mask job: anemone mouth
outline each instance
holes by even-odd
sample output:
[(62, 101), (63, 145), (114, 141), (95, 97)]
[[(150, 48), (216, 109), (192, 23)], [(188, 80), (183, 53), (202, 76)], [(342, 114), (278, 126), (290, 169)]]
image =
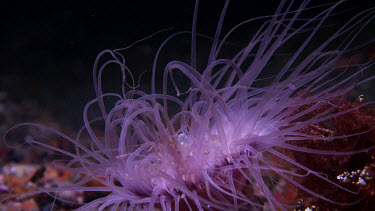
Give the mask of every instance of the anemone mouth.
[[(139, 90), (121, 52), (127, 49), (106, 50), (99, 54), (94, 65), (94, 84), (97, 97), (86, 105), (84, 112), (84, 126), (75, 139), (54, 130), (33, 124), (21, 124), (51, 130), (74, 146), (75, 152), (71, 153), (30, 138), (26, 142), (68, 155), (71, 159), (60, 167), (72, 172), (87, 175), (83, 179), (68, 187), (42, 189), (34, 192), (60, 192), (68, 190), (85, 191), (104, 191), (110, 194), (82, 206), (80, 210), (109, 207), (113, 210), (122, 209), (204, 210), (288, 209), (295, 206), (298, 197), (311, 198), (342, 206), (354, 204), (358, 201), (336, 201), (332, 194), (325, 194), (325, 189), (337, 194), (337, 190), (362, 198), (359, 191), (363, 187), (363, 183), (353, 188), (340, 184), (332, 178), (332, 173), (322, 173), (313, 164), (323, 164), (326, 159), (319, 160), (318, 156), (323, 157), (327, 156), (348, 158), (374, 149), (374, 140), (368, 141), (366, 147), (351, 143), (342, 151), (335, 149), (345, 140), (371, 133), (375, 126), (372, 113), (354, 113), (374, 104), (371, 102), (349, 103), (343, 99), (350, 91), (374, 78), (372, 61), (354, 65), (340, 62), (362, 29), (372, 21), (375, 13), (374, 8), (361, 12), (331, 34), (326, 40), (313, 44), (327, 19), (342, 2), (320, 6), (309, 6), (309, 1), (304, 1), (299, 5), (282, 1), (274, 15), (262, 17), (265, 21), (250, 39), (246, 45), (229, 58), (221, 58), (220, 54), (231, 33), (256, 19), (245, 21), (237, 25), (220, 40), (220, 33), (229, 1), (225, 3), (212, 44), (206, 67), (201, 71), (197, 70), (197, 1), (193, 24), (190, 64), (180, 61), (170, 61), (161, 75), (162, 91), (158, 94), (156, 87), (159, 81), (157, 67), (158, 58), (166, 44), (175, 37), (187, 32), (174, 33), (162, 44), (156, 55), (153, 67), (150, 95)], [(102, 92), (102, 73), (112, 64), (118, 64), (122, 72), (122, 90), (120, 94)], [(281, 48), (286, 46), (295, 38), (303, 37), (294, 51), (284, 58), (285, 62), (275, 72), (269, 69), (270, 64)], [(94, 105), (98, 105), (102, 116), (97, 119), (88, 119), (88, 111)], [(367, 118), (369, 125), (361, 122), (361, 127), (348, 133), (340, 127), (357, 125), (360, 117)], [(103, 122), (104, 132), (101, 136), (94, 132), (93, 124)], [(84, 130), (92, 141), (91, 146), (84, 146), (81, 142)], [(321, 186), (330, 188), (319, 190), (307, 182), (312, 177)], [(118, 101), (110, 109), (105, 102), (109, 98), (114, 98)], [(336, 174), (348, 162), (340, 160), (335, 168)], [(188, 90), (179, 83), (177, 77), (190, 83)], [(92, 179), (101, 184), (96, 187), (85, 187)], [(345, 117), (358, 120), (345, 124)], [(312, 10), (318, 14), (303, 16)], [(333, 50), (334, 42), (340, 42)], [(112, 59), (103, 61), (108, 56)], [(171, 107), (177, 111), (171, 112)]]

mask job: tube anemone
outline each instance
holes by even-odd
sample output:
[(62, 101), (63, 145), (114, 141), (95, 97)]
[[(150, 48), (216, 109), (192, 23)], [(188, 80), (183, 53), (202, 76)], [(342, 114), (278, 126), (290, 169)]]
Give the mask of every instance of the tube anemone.
[[(79, 210), (103, 209), (110, 206), (113, 211), (119, 209), (206, 210), (291, 209), (296, 203), (283, 200), (276, 196), (283, 193), (275, 180), (281, 181), (299, 192), (303, 192), (312, 197), (337, 205), (352, 205), (357, 201), (341, 201), (331, 197), (322, 191), (312, 189), (302, 184), (303, 179), (317, 178), (322, 186), (329, 186), (356, 196), (359, 192), (338, 183), (324, 173), (307, 166), (292, 156), (294, 152), (300, 153), (335, 156), (346, 156), (367, 152), (375, 147), (346, 151), (306, 147), (305, 143), (312, 140), (322, 143), (328, 143), (367, 133), (374, 128), (343, 135), (316, 133), (312, 129), (327, 130), (329, 124), (333, 130), (332, 120), (374, 103), (364, 103), (342, 110), (342, 100), (356, 87), (369, 82), (374, 78), (372, 62), (360, 64), (340, 63), (346, 52), (353, 48), (353, 41), (374, 17), (375, 9), (371, 8), (358, 14), (323, 40), (319, 39), (326, 22), (342, 2), (320, 6), (311, 6), (307, 0), (298, 5), (282, 0), (274, 15), (247, 20), (235, 26), (222, 37), (221, 30), (230, 0), (226, 0), (223, 8), (208, 58), (207, 65), (202, 69), (197, 69), (197, 38), (202, 37), (196, 31), (198, 6), (198, 0), (195, 9), (192, 32), (180, 32), (171, 35), (160, 47), (155, 57), (152, 73), (151, 94), (138, 90), (131, 73), (121, 52), (127, 49), (105, 50), (98, 55), (94, 65), (93, 77), (97, 97), (88, 103), (84, 110), (84, 127), (74, 139), (46, 127), (75, 145), (75, 153), (62, 150), (28, 137), (26, 141), (67, 155), (72, 159), (60, 167), (72, 172), (87, 175), (73, 186), (43, 189), (38, 192), (85, 191), (104, 191), (110, 194), (83, 205)], [(171, 61), (165, 66), (162, 76), (162, 90), (159, 94), (156, 87), (159, 78), (157, 62), (163, 48), (171, 39), (186, 33), (191, 33), (191, 64), (180, 61)], [(246, 44), (231, 57), (224, 56), (222, 51), (232, 34), (241, 28), (258, 21), (263, 21), (260, 27), (248, 40)], [(122, 93), (102, 93), (102, 73), (112, 64), (117, 64), (122, 71), (123, 88)], [(89, 119), (87, 113), (94, 104), (99, 105), (102, 115), (100, 119)], [(92, 141), (91, 146), (87, 147), (80, 142), (83, 131), (88, 133)], [(271, 70), (273, 60), (280, 54), (284, 62), (277, 70)], [(104, 136), (98, 136), (92, 127), (99, 122), (104, 123)], [(281, 49), (288, 47), (297, 38), (293, 53), (281, 54)], [(94, 179), (101, 185), (92, 188), (84, 185)], [(112, 109), (105, 103), (109, 98), (118, 100)], [(183, 87), (181, 81), (190, 83), (189, 88)], [(27, 125), (39, 127), (43, 126), (25, 123), (15, 127)]]

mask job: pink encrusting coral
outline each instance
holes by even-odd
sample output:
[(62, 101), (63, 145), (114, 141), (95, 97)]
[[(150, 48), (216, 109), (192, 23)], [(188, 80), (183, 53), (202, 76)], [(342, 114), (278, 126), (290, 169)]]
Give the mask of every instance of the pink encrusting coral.
[[(337, 65), (363, 28), (371, 22), (375, 13), (374, 7), (361, 12), (331, 34), (323, 41), (315, 37), (322, 32), (325, 23), (343, 1), (321, 6), (309, 6), (309, 0), (297, 5), (283, 0), (274, 15), (248, 20), (237, 25), (224, 36), (219, 36), (229, 2), (225, 3), (214, 38), (206, 67), (202, 70), (197, 70), (196, 47), (197, 34), (196, 30), (198, 1), (196, 5), (193, 23), (190, 64), (179, 61), (171, 61), (164, 68), (162, 93), (157, 93), (156, 85), (158, 80), (157, 67), (158, 57), (167, 41), (187, 32), (175, 33), (163, 43), (156, 55), (153, 69), (151, 95), (137, 89), (120, 49), (103, 51), (97, 58), (94, 67), (94, 81), (97, 98), (89, 102), (84, 109), (85, 126), (75, 139), (56, 132), (76, 147), (75, 153), (64, 151), (29, 137), (25, 141), (62, 153), (72, 158), (61, 167), (72, 172), (88, 175), (73, 186), (44, 189), (38, 192), (85, 191), (104, 191), (110, 194), (82, 206), (79, 210), (103, 209), (109, 207), (113, 210), (137, 209), (188, 210), (210, 210), (289, 209), (297, 204), (289, 203), (280, 199), (275, 179), (280, 180), (297, 190), (303, 191), (312, 196), (339, 205), (350, 205), (354, 203), (326, 197), (324, 193), (311, 190), (303, 186), (300, 181), (307, 177), (318, 177), (324, 185), (337, 187), (341, 191), (358, 194), (358, 190), (349, 189), (337, 183), (323, 173), (306, 167), (292, 156), (290, 151), (325, 155), (342, 156), (365, 152), (375, 147), (353, 151), (332, 151), (302, 147), (296, 143), (312, 140), (327, 142), (366, 133), (368, 129), (355, 134), (318, 136), (304, 132), (304, 128), (314, 126), (373, 103), (364, 103), (346, 110), (338, 110), (337, 99), (346, 97), (350, 91), (374, 78), (372, 61), (362, 64), (345, 64)], [(258, 21), (264, 21), (259, 30), (250, 37), (248, 43), (232, 57), (221, 58), (221, 50), (232, 33), (241, 28)], [(101, 75), (110, 64), (116, 64), (121, 68), (123, 76), (123, 92), (119, 94), (102, 92)], [(297, 36), (299, 40), (293, 52), (282, 57), (285, 63), (276, 70), (270, 70), (270, 64), (281, 49), (290, 44)], [(88, 119), (88, 110), (95, 104), (100, 106), (102, 117), (98, 119)], [(86, 147), (80, 142), (82, 131), (87, 131), (92, 140), (91, 147)], [(98, 136), (92, 127), (104, 122), (104, 135)], [(176, 75), (191, 83), (188, 89), (180, 85)], [(117, 98), (116, 104), (111, 108), (105, 103), (108, 98)], [(93, 180), (100, 183), (99, 187), (86, 187), (85, 184)], [(311, 10), (317, 13), (311, 17)], [(25, 123), (24, 125), (41, 126)], [(112, 59), (104, 61), (103, 57)]]

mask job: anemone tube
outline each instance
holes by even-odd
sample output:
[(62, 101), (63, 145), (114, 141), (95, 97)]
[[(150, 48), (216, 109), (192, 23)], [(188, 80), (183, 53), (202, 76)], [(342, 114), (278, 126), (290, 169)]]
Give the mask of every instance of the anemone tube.
[[(345, 97), (351, 90), (374, 79), (373, 62), (353, 65), (349, 64), (337, 65), (358, 35), (374, 18), (375, 9), (371, 8), (356, 15), (319, 44), (313, 43), (329, 17), (343, 1), (320, 6), (309, 6), (310, 1), (303, 1), (297, 8), (295, 3), (281, 2), (274, 15), (251, 19), (236, 25), (220, 39), (224, 17), (229, 4), (227, 0), (223, 8), (212, 44), (206, 67), (201, 71), (197, 70), (197, 29), (198, 0), (195, 7), (192, 32), (180, 32), (173, 34), (163, 42), (155, 56), (152, 73), (151, 95), (136, 89), (136, 84), (121, 52), (128, 48), (102, 51), (96, 59), (93, 73), (96, 98), (89, 102), (84, 109), (84, 126), (75, 139), (71, 138), (53, 129), (30, 123), (15, 126), (35, 126), (51, 130), (73, 144), (76, 150), (73, 154), (54, 147), (31, 138), (25, 139), (29, 143), (41, 146), (68, 155), (72, 159), (60, 167), (73, 172), (88, 176), (72, 186), (55, 188), (41, 189), (35, 192), (59, 192), (68, 190), (85, 191), (104, 191), (110, 194), (82, 206), (79, 210), (103, 209), (109, 207), (113, 210), (137, 209), (152, 210), (156, 208), (164, 210), (239, 210), (268, 208), (272, 210), (283, 210), (295, 206), (276, 199), (273, 188), (265, 181), (265, 175), (273, 175), (315, 197), (337, 205), (351, 205), (357, 202), (340, 202), (304, 187), (299, 181), (306, 177), (317, 177), (325, 184), (334, 186), (343, 191), (358, 195), (360, 190), (351, 190), (333, 181), (321, 173), (306, 167), (284, 152), (286, 150), (322, 155), (345, 156), (369, 151), (375, 147), (354, 151), (331, 151), (302, 147), (292, 143), (313, 140), (330, 142), (337, 139), (359, 135), (368, 131), (340, 136), (321, 137), (302, 132), (304, 128), (327, 121), (373, 103), (365, 103), (350, 109), (338, 111), (334, 100)], [(161, 93), (156, 92), (158, 59), (163, 48), (172, 38), (191, 33), (191, 64), (180, 61), (171, 61), (164, 67)], [(221, 51), (232, 33), (240, 28), (257, 21), (264, 21), (258, 31), (249, 39), (248, 43), (231, 58), (220, 58)], [(120, 67), (123, 77), (122, 94), (102, 93), (102, 73), (113, 63)], [(285, 62), (277, 72), (269, 70), (268, 66), (281, 49), (295, 38), (305, 37), (294, 52), (284, 57)], [(103, 117), (96, 119), (88, 119), (88, 110), (95, 104), (99, 105)], [(184, 91), (175, 78), (179, 73), (191, 83), (189, 89)], [(92, 125), (97, 122), (103, 122), (105, 134), (101, 137), (95, 135)], [(93, 140), (90, 148), (80, 144), (81, 135), (85, 130)], [(105, 104), (106, 98), (117, 98), (116, 104), (110, 110)], [(84, 187), (92, 179), (103, 185), (96, 187)], [(313, 17), (304, 18), (303, 14), (312, 10), (317, 12)], [(340, 44), (333, 49), (331, 45), (339, 40)], [(171, 116), (170, 107), (177, 111)], [(176, 94), (170, 94), (171, 87)], [(102, 61), (109, 56), (110, 60)]]

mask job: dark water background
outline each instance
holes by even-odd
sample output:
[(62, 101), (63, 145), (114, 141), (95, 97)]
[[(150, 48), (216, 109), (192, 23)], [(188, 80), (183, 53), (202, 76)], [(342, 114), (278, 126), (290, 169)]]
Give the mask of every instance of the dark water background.
[[(3, 1), (0, 5), (0, 90), (3, 97), (17, 104), (21, 104), (27, 100), (34, 101), (43, 108), (51, 112), (55, 119), (78, 128), (82, 123), (81, 116), (84, 105), (94, 97), (92, 78), (92, 68), (96, 55), (104, 49), (111, 49), (124, 47), (159, 30), (174, 27), (172, 30), (160, 34), (132, 48), (125, 53), (127, 63), (134, 73), (136, 78), (140, 72), (147, 71), (141, 83), (147, 90), (152, 60), (157, 48), (166, 37), (172, 33), (181, 30), (190, 30), (195, 1), (56, 1), (21, 1)], [(278, 5), (278, 1), (254, 1), (249, 5), (241, 1), (232, 1), (228, 10), (223, 30), (225, 31), (244, 20), (260, 16), (273, 14)], [(198, 32), (208, 35), (213, 36), (218, 18), (220, 14), (224, 1), (201, 1), (198, 20)], [(344, 15), (350, 15), (374, 5), (371, 1), (355, 1), (346, 3), (342, 7), (349, 10)], [(118, 71), (112, 71), (104, 75), (104, 86), (110, 91), (117, 89), (120, 83), (120, 75)], [(177, 48), (165, 51), (164, 56), (179, 54), (183, 58), (189, 58), (188, 38), (184, 37), (183, 41), (176, 41), (176, 45), (181, 45), (188, 48)], [(337, 24), (344, 19), (340, 17), (333, 17)]]

